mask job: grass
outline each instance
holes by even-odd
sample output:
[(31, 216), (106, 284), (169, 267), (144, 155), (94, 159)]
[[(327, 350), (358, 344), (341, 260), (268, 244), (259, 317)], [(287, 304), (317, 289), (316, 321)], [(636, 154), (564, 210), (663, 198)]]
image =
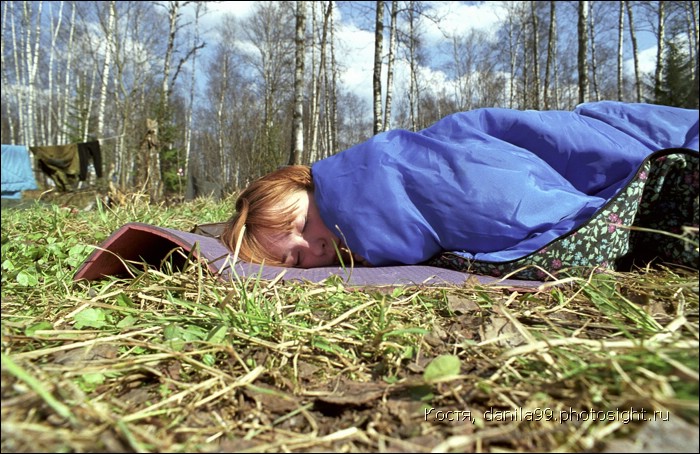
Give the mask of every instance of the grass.
[(321, 283), (279, 283), (252, 277), (225, 283), (195, 262), (180, 270), (135, 267), (136, 278), (73, 283), (72, 275), (94, 247), (125, 222), (139, 221), (188, 231), (196, 224), (227, 219), (234, 201), (199, 200), (170, 206), (152, 206), (135, 197), (120, 205), (79, 211), (54, 204), (2, 210), (2, 452), (167, 452), (438, 451), (598, 451), (615, 439), (630, 439), (660, 428), (666, 432), (698, 426), (698, 271), (671, 267), (583, 277), (535, 289), (483, 286), (472, 281), (460, 287), (352, 288), (336, 277)]

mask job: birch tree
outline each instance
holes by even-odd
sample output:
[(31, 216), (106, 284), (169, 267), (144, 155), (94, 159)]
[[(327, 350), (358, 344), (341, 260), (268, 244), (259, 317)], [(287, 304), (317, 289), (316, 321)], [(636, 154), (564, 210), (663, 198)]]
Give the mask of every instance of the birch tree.
[(666, 36), (665, 35), (665, 25), (666, 17), (665, 1), (658, 1), (658, 7), (657, 16), (658, 20), (657, 33), (657, 43), (658, 43), (656, 59), (656, 66), (654, 76), (654, 98), (657, 103), (662, 94), (663, 74), (664, 65), (665, 49)]
[(550, 19), (548, 32), (547, 55), (545, 70), (545, 77), (543, 90), (544, 100), (544, 109), (548, 111), (552, 105), (550, 101), (552, 95), (549, 93), (553, 93), (554, 102), (554, 106), (557, 106), (557, 94), (556, 83), (554, 90), (551, 89), (553, 74), (556, 70), (557, 29), (556, 12), (556, 0), (550, 0), (549, 4), (550, 8)]
[[(6, 64), (5, 57), (6, 48), (5, 47), (6, 25), (9, 17), (14, 25), (14, 17), (8, 10), (13, 7), (13, 2), (2, 2), (2, 13), (0, 31), (2, 38), (0, 41), (0, 69), (1, 73), (3, 90), (2, 89), (3, 100), (2, 105), (4, 109), (3, 115), (8, 119), (7, 124), (9, 132), (9, 138), (3, 137), (3, 143), (14, 144), (16, 140), (15, 123), (13, 120), (15, 112), (12, 109), (12, 102), (5, 102), (5, 96), (9, 97), (5, 87), (10, 87), (10, 79), (8, 73), (10, 66)], [(14, 26), (13, 25), (12, 36), (14, 41)]]
[(105, 45), (104, 50), (104, 60), (102, 68), (97, 121), (97, 128), (96, 133), (98, 137), (103, 137), (105, 118), (105, 112), (109, 82), (109, 75), (111, 70), (113, 51), (115, 47), (114, 41), (116, 22), (116, 0), (110, 0), (108, 8), (108, 23), (104, 30), (105, 37), (104, 41)]
[(321, 26), (321, 34), (319, 42), (319, 59), (317, 68), (312, 69), (317, 72), (314, 81), (315, 85), (313, 91), (314, 95), (313, 108), (311, 114), (311, 134), (310, 155), (309, 159), (311, 163), (317, 160), (319, 156), (319, 131), (321, 120), (321, 95), (322, 89), (325, 85), (326, 73), (326, 59), (328, 30), (330, 25), (330, 17), (332, 13), (332, 2), (329, 1), (327, 5), (325, 5), (325, 9)]
[(73, 43), (75, 28), (76, 7), (74, 3), (71, 3), (71, 13), (68, 38), (65, 50), (65, 54), (66, 62), (63, 85), (62, 104), (59, 109), (58, 122), (59, 128), (58, 143), (66, 143), (68, 139), (65, 126), (68, 122), (68, 117), (71, 94), (71, 79), (73, 58), (74, 54)]
[(624, 47), (624, 28), (625, 6), (625, 0), (619, 0), (618, 23), (618, 28), (617, 26), (618, 34), (617, 59), (617, 97), (618, 101), (623, 101), (623, 69)]
[[(51, 23), (51, 43), (49, 49), (49, 58), (48, 67), (46, 71), (48, 82), (46, 93), (47, 101), (43, 105), (47, 112), (42, 116), (45, 118), (41, 125), (44, 137), (44, 142), (56, 140), (53, 131), (55, 124), (52, 120), (53, 100), (53, 89), (54, 91), (53, 79), (55, 56), (58, 51), (57, 46), (57, 39), (61, 28), (61, 24), (63, 16), (63, 11), (64, 1), (59, 1), (59, 10), (54, 21), (54, 14), (50, 13)], [(51, 4), (49, 4), (50, 10), (52, 9)]]
[(639, 66), (639, 56), (635, 25), (632, 5), (632, 1), (625, 1), (629, 23), (630, 36), (632, 47), (632, 53), (634, 65), (634, 73), (635, 81), (634, 83), (636, 98), (635, 102), (642, 102), (641, 87), (641, 74)]
[(331, 87), (329, 95), (330, 97), (330, 108), (328, 112), (330, 124), (328, 135), (328, 145), (329, 155), (339, 151), (338, 136), (339, 121), (338, 114), (338, 76), (339, 70), (335, 52), (336, 48), (335, 43), (335, 30), (333, 14), (329, 15), (331, 20), (330, 29), (331, 69)]
[(190, 167), (193, 119), (197, 75), (196, 71), (197, 67), (197, 49), (199, 48), (200, 34), (199, 27), (200, 21), (200, 17), (206, 14), (206, 4), (202, 2), (196, 2), (195, 7), (195, 17), (193, 43), (192, 47), (195, 51), (192, 56), (191, 63), (190, 91), (187, 115), (187, 123), (185, 139), (185, 158), (184, 169), (186, 181), (185, 197), (188, 201), (195, 196), (194, 189), (193, 174)]
[(597, 101), (600, 100), (600, 90), (598, 82), (598, 68), (596, 56), (596, 40), (595, 15), (593, 11), (589, 11), (589, 27), (588, 25), (590, 41), (590, 70), (592, 81), (594, 97), (593, 100)]
[(540, 108), (540, 87), (541, 83), (540, 78), (539, 55), (539, 21), (536, 9), (536, 1), (530, 1), (530, 15), (532, 31), (532, 47), (531, 52), (533, 63), (533, 96), (534, 100), (532, 107), (538, 111)]
[(391, 8), (390, 31), (390, 40), (387, 70), (386, 95), (384, 110), (384, 117), (383, 130), (386, 131), (390, 129), (391, 125), (391, 113), (393, 89), (394, 66), (397, 46), (397, 26), (398, 4), (398, 0), (392, 0)]
[[(26, 105), (27, 109), (25, 123), (25, 143), (37, 144), (36, 128), (35, 123), (36, 85), (36, 81), (39, 62), (39, 53), (41, 46), (41, 18), (43, 2), (38, 2), (38, 9), (35, 15), (32, 12), (31, 5), (35, 2), (23, 1), (23, 14), (24, 44), (25, 51), (24, 60), (26, 63), (25, 75), (26, 99)], [(32, 30), (30, 25), (33, 18), (35, 22), (34, 37), (32, 37)]]
[(301, 164), (301, 159), (303, 155), (304, 146), (303, 111), (304, 91), (303, 93), (304, 83), (305, 38), (306, 2), (297, 0), (296, 5), (296, 22), (295, 45), (295, 68), (294, 91), (294, 106), (292, 130), (293, 146), (289, 161), (289, 165)]
[(588, 20), (589, 4), (588, 0), (580, 0), (578, 7), (578, 67), (579, 89), (579, 103), (586, 102), (589, 98), (588, 65)]
[(373, 132), (375, 135), (383, 130), (382, 123), (382, 95), (381, 78), (383, 59), (383, 42), (384, 26), (383, 22), (384, 2), (381, 0), (376, 0), (375, 23), (375, 39), (373, 77), (373, 109), (374, 121)]

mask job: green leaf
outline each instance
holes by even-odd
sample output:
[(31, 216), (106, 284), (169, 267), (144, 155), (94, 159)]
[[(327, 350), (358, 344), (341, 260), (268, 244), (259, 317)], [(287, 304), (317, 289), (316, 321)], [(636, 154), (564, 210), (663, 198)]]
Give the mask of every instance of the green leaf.
[(23, 271), (20, 271), (17, 276), (16, 279), (19, 284), (26, 287), (33, 287), (37, 285), (38, 281), (37, 277), (33, 275), (27, 273)]
[(178, 339), (182, 337), (181, 334), (182, 329), (178, 325), (174, 323), (170, 323), (164, 327), (163, 333), (164, 339), (169, 340)]
[(13, 271), (15, 268), (13, 264), (10, 260), (6, 260), (2, 262), (2, 269), (8, 271)]
[(131, 308), (135, 307), (133, 300), (123, 293), (121, 293), (117, 295), (117, 303), (116, 305), (120, 307), (126, 307)]
[(124, 328), (129, 327), (133, 325), (137, 322), (137, 318), (131, 315), (126, 315), (122, 320), (117, 323), (117, 327), (120, 328)]
[(85, 383), (96, 385), (94, 384), (103, 384), (105, 380), (105, 375), (101, 373), (86, 373), (82, 375), (82, 379), (86, 382)]
[(210, 353), (207, 353), (202, 356), (202, 362), (208, 366), (214, 366), (216, 362), (216, 359), (214, 355)]
[(423, 375), (424, 380), (429, 383), (432, 383), (440, 381), (444, 381), (459, 374), (461, 366), (461, 362), (457, 356), (453, 355), (441, 355), (432, 360), (425, 369)]
[(78, 329), (82, 329), (83, 327), (87, 327), (100, 328), (107, 325), (107, 318), (104, 310), (97, 308), (86, 308), (74, 316), (75, 322), (75, 327)]
[(53, 326), (50, 322), (46, 321), (41, 321), (43, 322), (36, 323), (32, 325), (31, 325), (25, 329), (25, 335), (30, 337), (35, 336), (35, 332), (39, 330), (52, 330)]
[(227, 333), (227, 326), (223, 324), (219, 324), (210, 331), (207, 336), (206, 341), (216, 344), (221, 344), (224, 340)]
[(182, 332), (184, 340), (189, 342), (206, 339), (207, 333), (203, 328), (195, 325), (188, 325), (186, 329)]

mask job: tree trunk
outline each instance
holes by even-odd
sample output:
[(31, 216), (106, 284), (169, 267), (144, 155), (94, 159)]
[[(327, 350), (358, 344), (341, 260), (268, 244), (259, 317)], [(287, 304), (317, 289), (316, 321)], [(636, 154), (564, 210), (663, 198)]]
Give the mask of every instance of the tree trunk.
[(589, 31), (590, 43), (591, 65), (591, 72), (594, 96), (594, 101), (600, 101), (600, 96), (598, 82), (598, 74), (596, 55), (595, 29), (594, 16), (595, 16), (592, 11), (589, 11)]
[[(185, 173), (185, 200), (191, 200), (196, 196), (195, 192), (194, 177), (190, 164), (191, 158), (192, 126), (196, 81), (196, 50), (192, 57), (192, 72), (190, 82), (190, 86), (189, 103), (187, 115), (187, 121), (185, 143), (185, 161), (183, 169)], [(199, 26), (200, 16), (206, 12), (204, 3), (197, 2), (195, 9), (195, 23), (194, 42), (193, 49), (197, 50), (199, 39)]]
[(642, 99), (641, 92), (641, 75), (639, 67), (639, 55), (636, 34), (634, 22), (632, 5), (630, 1), (626, 1), (626, 5), (629, 21), (629, 27), (632, 45), (633, 58), (634, 62), (635, 84), (636, 102), (640, 103)]
[(387, 71), (386, 98), (385, 105), (383, 130), (386, 131), (391, 128), (391, 111), (393, 87), (393, 74), (395, 57), (397, 45), (397, 28), (398, 0), (392, 0), (390, 31), (390, 41)]
[(331, 86), (332, 90), (330, 95), (331, 97), (331, 126), (330, 130), (331, 136), (329, 139), (329, 155), (339, 152), (338, 139), (338, 83), (337, 83), (339, 71), (335, 53), (335, 30), (332, 13), (330, 17), (331, 23), (330, 31), (331, 61), (332, 82)]
[(315, 148), (316, 144), (312, 139), (315, 133), (312, 119), (315, 118), (318, 107), (316, 103), (317, 96), (316, 93), (318, 86), (316, 81), (317, 77), (315, 68), (317, 64), (316, 49), (316, 30), (317, 26), (316, 15), (316, 6), (317, 2), (311, 0), (311, 16), (312, 20), (311, 29), (311, 41), (310, 45), (311, 51), (311, 57), (310, 61), (311, 69), (311, 74), (309, 102), (309, 123), (308, 132), (309, 144), (306, 148), (305, 159), (306, 162), (314, 162), (317, 151)]
[(578, 6), (578, 67), (579, 89), (579, 104), (589, 100), (588, 65), (588, 17), (589, 5), (588, 0), (580, 0)]
[(624, 46), (624, 24), (625, 4), (625, 0), (620, 0), (619, 3), (618, 26), (618, 41), (617, 64), (617, 97), (618, 101), (623, 101), (623, 68)]
[[(56, 44), (61, 25), (63, 14), (64, 1), (59, 1), (60, 6), (55, 26), (56, 27), (52, 29), (49, 62), (47, 72), (48, 80), (47, 95), (48, 99), (44, 106), (48, 111), (45, 116), (45, 121), (42, 121), (42, 125), (45, 132), (45, 137), (53, 143), (55, 143), (56, 138), (54, 135), (53, 130), (55, 123), (54, 119), (52, 117), (51, 112), (54, 111), (53, 100), (53, 83), (54, 63), (55, 55), (57, 51)], [(51, 14), (52, 18), (51, 25), (54, 27), (53, 18), (53, 14)]]
[(685, 11), (688, 42), (689, 56), (689, 61), (696, 63), (691, 66), (691, 74), (693, 79), (697, 79), (698, 61), (697, 49), (698, 37), (698, 27), (699, 29), (697, 10), (697, 2), (689, 1), (683, 3)]
[[(2, 73), (2, 87), (8, 87), (9, 85), (8, 66), (5, 61), (5, 38), (0, 41), (0, 70)], [(7, 10), (14, 7), (12, 2), (2, 2), (2, 7), (1, 36), (5, 37), (6, 35), (5, 26), (7, 18), (11, 13)], [(15, 123), (14, 121), (7, 121), (10, 136), (7, 140), (9, 144), (16, 144), (16, 132), (14, 127)], [(11, 109), (11, 103), (3, 103), (6, 110), (2, 113), (9, 119), (16, 118)], [(14, 32), (14, 17), (10, 17), (12, 24), (12, 34), (13, 44), (15, 39)], [(16, 59), (17, 48), (13, 45), (13, 50)]]
[(37, 143), (34, 108), (36, 103), (36, 78), (39, 62), (39, 55), (41, 36), (41, 24), (42, 8), (43, 2), (38, 2), (38, 10), (36, 16), (35, 42), (32, 44), (31, 30), (29, 26), (31, 19), (31, 12), (28, 1), (24, 1), (23, 6), (24, 20), (26, 24), (26, 28), (25, 57), (27, 65), (27, 95), (26, 138), (29, 139), (27, 143), (37, 144)]
[[(76, 6), (73, 2), (71, 12), (70, 28), (67, 49), (65, 49), (66, 57), (66, 68), (64, 80), (63, 95), (63, 105), (61, 106), (58, 124), (60, 125), (64, 125), (68, 124), (69, 109), (71, 74), (73, 71), (72, 65), (73, 57), (73, 42), (75, 23)], [(66, 127), (61, 127), (59, 130), (59, 136), (58, 143), (67, 143)]]
[(160, 145), (158, 135), (158, 124), (156, 120), (146, 119), (147, 131), (140, 145), (139, 151), (145, 160), (143, 170), (145, 170), (145, 178), (143, 178), (143, 185), (140, 190), (146, 193), (150, 196), (151, 202), (158, 202), (162, 197), (162, 184), (160, 178)]
[(536, 1), (530, 1), (531, 13), (531, 21), (533, 37), (532, 42), (532, 53), (531, 53), (533, 60), (533, 80), (534, 94), (533, 92), (534, 99), (533, 108), (539, 110), (541, 105), (540, 102), (540, 87), (541, 83), (540, 78), (539, 55), (539, 23), (536, 8)]
[(112, 45), (114, 38), (116, 26), (116, 0), (109, 1), (109, 13), (108, 24), (105, 33), (105, 37), (106, 49), (102, 72), (100, 94), (98, 109), (97, 129), (96, 133), (98, 137), (102, 137), (104, 132), (104, 120), (108, 87), (110, 70), (111, 70), (112, 58), (114, 46)]
[(383, 31), (383, 18), (384, 2), (381, 0), (376, 0), (376, 7), (375, 30), (375, 48), (374, 59), (373, 82), (373, 103), (374, 121), (373, 132), (375, 135), (382, 131), (382, 99), (381, 86)]
[(292, 130), (292, 136), (293, 146), (289, 161), (290, 165), (301, 164), (304, 148), (303, 110), (304, 92), (304, 70), (305, 48), (305, 30), (306, 2), (297, 0), (296, 5), (296, 23), (295, 46), (295, 69), (294, 92), (294, 106)]
[(409, 99), (409, 117), (410, 127), (412, 131), (418, 131), (419, 101), (420, 95), (417, 80), (417, 67), (415, 29), (415, 17), (414, 2), (411, 0), (408, 13), (409, 15), (409, 32), (408, 36), (409, 58), (409, 91), (408, 95)]
[(317, 77), (315, 78), (316, 86), (314, 90), (315, 96), (314, 105), (316, 106), (314, 114), (311, 119), (312, 123), (311, 127), (312, 131), (311, 139), (312, 145), (312, 150), (311, 163), (319, 158), (318, 135), (319, 131), (321, 104), (321, 94), (322, 88), (325, 84), (325, 75), (327, 39), (330, 15), (332, 11), (332, 2), (329, 2), (323, 17), (322, 32), (320, 46), (320, 53), (318, 67)]
[(656, 62), (656, 67), (654, 77), (654, 97), (656, 102), (659, 102), (662, 95), (663, 74), (664, 66), (665, 42), (665, 1), (659, 1), (658, 4), (658, 37), (657, 35), (658, 42)]
[(544, 109), (548, 111), (551, 107), (550, 98), (551, 87), (552, 67), (556, 64), (555, 60), (556, 56), (556, 41), (557, 37), (556, 30), (556, 0), (550, 0), (550, 21), (548, 33), (547, 59), (546, 63), (544, 87), (543, 86), (544, 104)]

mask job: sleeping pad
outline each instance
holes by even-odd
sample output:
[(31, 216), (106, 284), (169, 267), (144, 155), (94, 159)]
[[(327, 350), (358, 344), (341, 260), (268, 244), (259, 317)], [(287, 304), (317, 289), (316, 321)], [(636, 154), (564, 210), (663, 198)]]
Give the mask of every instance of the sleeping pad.
[[(522, 279), (541, 279), (577, 267), (615, 269), (623, 261), (660, 259), (697, 267), (697, 235), (694, 242), (679, 238), (685, 226), (698, 226), (698, 111), (657, 105), (605, 101), (581, 104), (572, 111), (522, 111), (499, 108), (486, 108), (452, 114), (421, 131), (392, 130), (383, 133), (312, 165), (316, 204), (326, 225), (343, 239), (349, 248), (376, 266), (420, 263), (496, 276), (508, 273)], [(676, 235), (650, 232), (645, 229), (662, 230)]]

